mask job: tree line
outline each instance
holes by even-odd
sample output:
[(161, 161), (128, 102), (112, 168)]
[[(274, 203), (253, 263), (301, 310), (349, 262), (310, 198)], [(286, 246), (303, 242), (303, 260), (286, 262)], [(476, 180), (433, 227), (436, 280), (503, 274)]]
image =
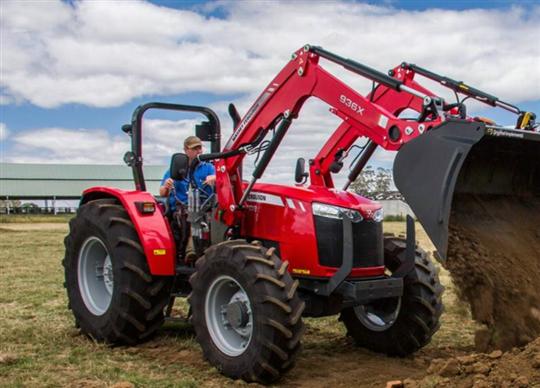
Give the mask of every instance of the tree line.
[(350, 190), (364, 197), (365, 197), (377, 200), (394, 199), (402, 199), (401, 194), (393, 186), (393, 177), (392, 170), (379, 167), (375, 169), (371, 166), (366, 166), (354, 182), (350, 186)]

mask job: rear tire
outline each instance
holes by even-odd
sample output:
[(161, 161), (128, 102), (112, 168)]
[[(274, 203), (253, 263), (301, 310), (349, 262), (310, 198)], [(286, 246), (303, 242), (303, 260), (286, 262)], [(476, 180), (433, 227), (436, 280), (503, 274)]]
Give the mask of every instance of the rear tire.
[[(357, 345), (378, 352), (393, 356), (406, 356), (418, 350), (429, 343), (433, 334), (440, 328), (439, 319), (443, 309), (441, 298), (444, 287), (439, 283), (438, 272), (423, 250), (416, 248), (415, 265), (413, 270), (404, 277), (404, 290), (402, 298), (390, 298), (373, 302), (367, 305), (344, 309), (340, 317), (347, 329), (348, 335), (352, 337)], [(385, 240), (385, 266), (394, 272), (405, 259), (406, 242), (402, 239), (388, 236)]]
[(145, 255), (136, 231), (125, 209), (114, 199), (98, 199), (82, 205), (78, 210), (76, 217), (70, 221), (70, 231), (64, 242), (66, 249), (65, 258), (63, 262), (65, 269), (65, 281), (70, 308), (74, 314), (76, 326), (80, 328), (81, 332), (97, 341), (113, 344), (134, 344), (150, 337), (164, 322), (163, 308), (168, 304), (172, 277), (155, 277), (150, 274)]
[(192, 292), (188, 298), (192, 311), (192, 320), (198, 341), (202, 348), (205, 358), (223, 374), (232, 378), (241, 378), (249, 382), (271, 383), (292, 367), (300, 351), (304, 325), (301, 318), (305, 305), (297, 295), (298, 280), (294, 282), (287, 270), (288, 262), (282, 262), (274, 253), (274, 248), (267, 249), (258, 244), (248, 243), (244, 240), (234, 240), (223, 242), (209, 248), (196, 264), (197, 270), (190, 278)]

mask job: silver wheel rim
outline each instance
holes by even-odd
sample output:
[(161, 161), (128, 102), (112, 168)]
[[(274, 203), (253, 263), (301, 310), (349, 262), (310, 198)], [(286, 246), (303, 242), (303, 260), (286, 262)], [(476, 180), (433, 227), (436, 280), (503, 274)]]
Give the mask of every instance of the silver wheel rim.
[(229, 276), (221, 275), (212, 282), (206, 294), (205, 305), (205, 315), (207, 327), (213, 343), (217, 346), (220, 351), (229, 356), (235, 357), (244, 353), (248, 347), (252, 337), (253, 325), (253, 317), (251, 304), (246, 292), (236, 280)]
[(380, 332), (387, 330), (394, 324), (398, 317), (401, 307), (401, 297), (397, 298), (390, 298), (384, 299), (367, 304), (354, 307), (355, 314), (362, 324), (367, 328), (373, 331)]
[(103, 315), (108, 309), (112, 299), (113, 290), (114, 284), (112, 262), (108, 251), (105, 245), (99, 238), (92, 236), (85, 240), (80, 250), (78, 260), (78, 281), (80, 293), (84, 303), (89, 311), (93, 314), (97, 316)]

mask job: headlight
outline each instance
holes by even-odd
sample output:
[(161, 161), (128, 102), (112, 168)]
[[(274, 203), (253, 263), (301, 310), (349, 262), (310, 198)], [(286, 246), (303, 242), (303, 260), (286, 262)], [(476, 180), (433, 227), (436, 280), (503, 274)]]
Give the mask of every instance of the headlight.
[(379, 222), (383, 221), (384, 217), (384, 215), (383, 208), (382, 208), (378, 210), (373, 214), (373, 219), (375, 222)]
[(312, 210), (314, 215), (336, 219), (343, 219), (343, 214), (351, 218), (352, 222), (359, 222), (363, 220), (363, 218), (359, 211), (320, 203), (313, 203)]

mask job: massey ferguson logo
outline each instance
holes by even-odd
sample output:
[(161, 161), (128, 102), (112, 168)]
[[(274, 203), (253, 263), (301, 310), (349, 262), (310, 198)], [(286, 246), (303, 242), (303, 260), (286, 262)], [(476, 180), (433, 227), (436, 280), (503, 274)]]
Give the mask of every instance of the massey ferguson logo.
[(248, 196), (248, 200), (255, 201), (262, 201), (262, 202), (266, 201), (266, 196), (261, 194), (249, 194)]
[(276, 195), (257, 192), (253, 192), (248, 195), (247, 200), (248, 202), (255, 203), (265, 204), (279, 206), (283, 207), (284, 205), (282, 200), (281, 197)]

